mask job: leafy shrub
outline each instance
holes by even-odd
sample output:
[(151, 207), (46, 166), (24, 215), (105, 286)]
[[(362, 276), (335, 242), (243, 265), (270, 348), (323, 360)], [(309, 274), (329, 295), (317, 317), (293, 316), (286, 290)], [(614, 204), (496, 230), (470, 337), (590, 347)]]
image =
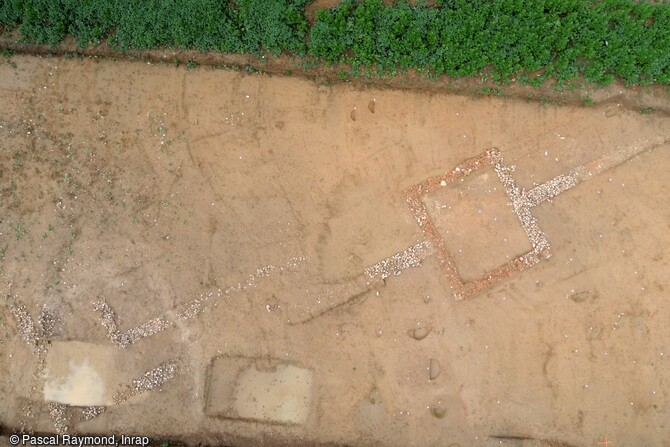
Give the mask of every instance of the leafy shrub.
[(20, 20), (22, 7), (21, 0), (5, 0), (0, 2), (0, 28), (4, 26), (13, 26)]
[(258, 54), (264, 49), (278, 55), (283, 51), (301, 55), (306, 53), (305, 37), (308, 30), (308, 23), (304, 17), (303, 11), (304, 7), (311, 0), (238, 0), (239, 6), (239, 21), (242, 31), (244, 50), (251, 53)]
[(140, 2), (117, 0), (116, 7), (116, 18), (112, 43), (117, 47), (124, 50), (135, 49), (152, 49), (160, 46), (213, 51), (236, 52), (242, 51), (242, 44), (236, 12), (227, 3), (215, 0), (186, 1), (182, 0), (144, 0)]

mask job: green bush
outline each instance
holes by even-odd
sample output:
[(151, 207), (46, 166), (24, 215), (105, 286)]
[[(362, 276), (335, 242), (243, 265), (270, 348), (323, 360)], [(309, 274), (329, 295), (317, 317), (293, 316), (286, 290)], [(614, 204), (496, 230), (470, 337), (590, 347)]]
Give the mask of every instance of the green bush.
[(0, 27), (5, 26), (13, 27), (18, 23), (21, 17), (21, 0), (15, 0), (11, 1), (9, 0), (0, 1)]
[(264, 49), (278, 56), (283, 51), (301, 55), (306, 53), (305, 39), (308, 29), (308, 23), (304, 17), (303, 8), (310, 0), (238, 0), (239, 6), (239, 22), (241, 26), (244, 50), (251, 53), (258, 54)]
[(150, 49), (158, 47), (173, 47), (206, 51), (238, 52), (243, 51), (236, 11), (223, 2), (212, 0), (187, 1), (181, 0), (143, 0), (139, 3), (125, 0), (117, 0), (115, 5), (116, 17), (113, 26), (112, 44), (121, 50), (140, 49)]

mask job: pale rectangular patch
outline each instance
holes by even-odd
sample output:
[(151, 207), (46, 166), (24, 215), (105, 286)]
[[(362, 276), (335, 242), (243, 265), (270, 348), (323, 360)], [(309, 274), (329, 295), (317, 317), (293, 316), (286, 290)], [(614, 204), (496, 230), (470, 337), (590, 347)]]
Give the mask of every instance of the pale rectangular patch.
[(114, 404), (113, 396), (117, 388), (126, 378), (122, 371), (128, 368), (127, 364), (122, 364), (124, 356), (116, 347), (77, 341), (54, 341), (48, 351), (45, 365), (43, 395), (45, 401), (77, 406), (104, 406)]
[(302, 424), (307, 420), (312, 402), (312, 371), (272, 359), (223, 356), (215, 358), (212, 363), (209, 372), (206, 400), (206, 412), (209, 416), (281, 424)]

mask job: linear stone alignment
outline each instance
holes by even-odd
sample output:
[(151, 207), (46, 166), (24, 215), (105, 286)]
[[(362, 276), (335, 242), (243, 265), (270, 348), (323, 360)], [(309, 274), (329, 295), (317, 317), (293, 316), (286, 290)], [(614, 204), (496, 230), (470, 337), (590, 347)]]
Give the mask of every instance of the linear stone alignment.
[(82, 410), (82, 416), (84, 421), (88, 421), (93, 419), (97, 417), (105, 411), (107, 407), (103, 406), (90, 406), (88, 407), (84, 407)]
[(297, 303), (287, 303), (286, 308), (288, 314), (287, 322), (292, 325), (306, 323), (330, 311), (355, 301), (383, 283), (386, 278), (400, 275), (403, 270), (420, 266), (422, 261), (434, 253), (433, 247), (429, 241), (422, 241), (365, 269), (363, 274), (337, 283), (312, 284), (308, 287), (294, 292), (302, 295)]
[(666, 143), (667, 139), (659, 138), (651, 144), (645, 141), (633, 146), (620, 147), (615, 150), (572, 170), (566, 174), (560, 175), (544, 183), (534, 187), (526, 193), (528, 202), (528, 206), (533, 207), (547, 200), (551, 200), (559, 194), (568, 190), (580, 183), (617, 166), (640, 154), (654, 149)]
[(107, 331), (108, 338), (119, 348), (124, 348), (141, 338), (155, 334), (169, 327), (170, 324), (165, 317), (160, 317), (154, 318), (143, 324), (137, 327), (132, 328), (125, 332), (121, 332), (118, 328), (116, 320), (116, 313), (113, 311), (104, 298), (100, 298), (93, 302), (93, 307), (100, 315), (101, 322)]
[(162, 315), (151, 319), (137, 327), (131, 328), (124, 332), (118, 329), (117, 316), (104, 297), (100, 297), (92, 303), (94, 310), (100, 314), (100, 319), (107, 332), (107, 336), (113, 344), (122, 349), (141, 339), (155, 334), (173, 326), (180, 320), (188, 320), (198, 315), (219, 300), (228, 298), (232, 295), (256, 286), (258, 280), (267, 277), (276, 270), (280, 272), (294, 268), (306, 259), (297, 256), (282, 266), (269, 265), (257, 269), (255, 274), (250, 275), (244, 283), (240, 282), (224, 290), (218, 289), (204, 293), (189, 303), (180, 307), (176, 312)]
[[(46, 359), (50, 344), (43, 336), (46, 332), (51, 332), (54, 328), (47, 330), (39, 327), (35, 324), (27, 307), (23, 304), (19, 298), (9, 293), (6, 298), (9, 302), (9, 309), (15, 320), (20, 337), (24, 340), (35, 356), (35, 363), (31, 380), (32, 384), (29, 394), (29, 398), (22, 409), (22, 414), (19, 424), (21, 432), (31, 432), (32, 430), (30, 423), (34, 416), (34, 401), (36, 401), (40, 392), (37, 385), (41, 381), (46, 363)], [(54, 427), (57, 431), (68, 425), (61, 424), (57, 417), (58, 409), (49, 409), (50, 415), (54, 423)], [(51, 319), (43, 317), (45, 310), (43, 309), (39, 322), (41, 323)]]
[(60, 434), (64, 434), (68, 432), (70, 428), (68, 419), (66, 415), (66, 411), (68, 406), (64, 404), (53, 402), (49, 402), (47, 406), (48, 408), (49, 414), (54, 426), (56, 433)]
[(403, 251), (389, 257), (365, 269), (365, 275), (371, 280), (380, 279), (384, 279), (390, 276), (398, 276), (404, 269), (416, 267), (420, 266), (423, 260), (434, 253), (430, 241), (423, 241)]
[[(550, 254), (549, 244), (544, 233), (539, 229), (537, 220), (530, 212), (531, 207), (524, 191), (518, 188), (511, 174), (514, 170), (514, 167), (508, 167), (504, 165), (501, 153), (496, 149), (490, 149), (489, 154), (493, 163), (496, 174), (503, 184), (513, 209), (528, 237), (532, 247), (533, 263), (539, 262), (541, 256), (548, 258)], [(550, 189), (550, 194), (556, 195), (560, 193)]]
[(9, 307), (12, 314), (16, 322), (19, 335), (30, 348), (34, 350), (36, 354), (43, 353), (46, 349), (36, 328), (30, 313), (25, 305), (15, 297), (11, 297), (12, 302)]
[(169, 361), (163, 363), (156, 367), (146, 372), (136, 379), (133, 379), (131, 384), (118, 391), (114, 396), (114, 400), (117, 405), (124, 402), (135, 395), (158, 388), (168, 381), (174, 378), (179, 373), (179, 363), (176, 361)]

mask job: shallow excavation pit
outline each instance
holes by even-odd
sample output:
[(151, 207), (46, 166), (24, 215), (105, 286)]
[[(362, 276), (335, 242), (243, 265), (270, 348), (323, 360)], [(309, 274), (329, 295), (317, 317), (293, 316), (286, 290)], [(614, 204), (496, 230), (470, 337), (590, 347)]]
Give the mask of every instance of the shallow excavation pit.
[(73, 406), (83, 407), (96, 406), (107, 406), (115, 404), (115, 394), (122, 385), (131, 381), (132, 377), (129, 372), (134, 369), (130, 366), (134, 363), (131, 355), (110, 345), (103, 345), (80, 341), (53, 341), (47, 355), (43, 374), (44, 380), (43, 395), (44, 401)]
[(302, 424), (307, 421), (312, 403), (313, 376), (311, 370), (270, 358), (231, 356), (220, 356), (213, 359), (208, 370), (207, 387), (205, 398), (205, 413), (210, 417), (275, 424)]

